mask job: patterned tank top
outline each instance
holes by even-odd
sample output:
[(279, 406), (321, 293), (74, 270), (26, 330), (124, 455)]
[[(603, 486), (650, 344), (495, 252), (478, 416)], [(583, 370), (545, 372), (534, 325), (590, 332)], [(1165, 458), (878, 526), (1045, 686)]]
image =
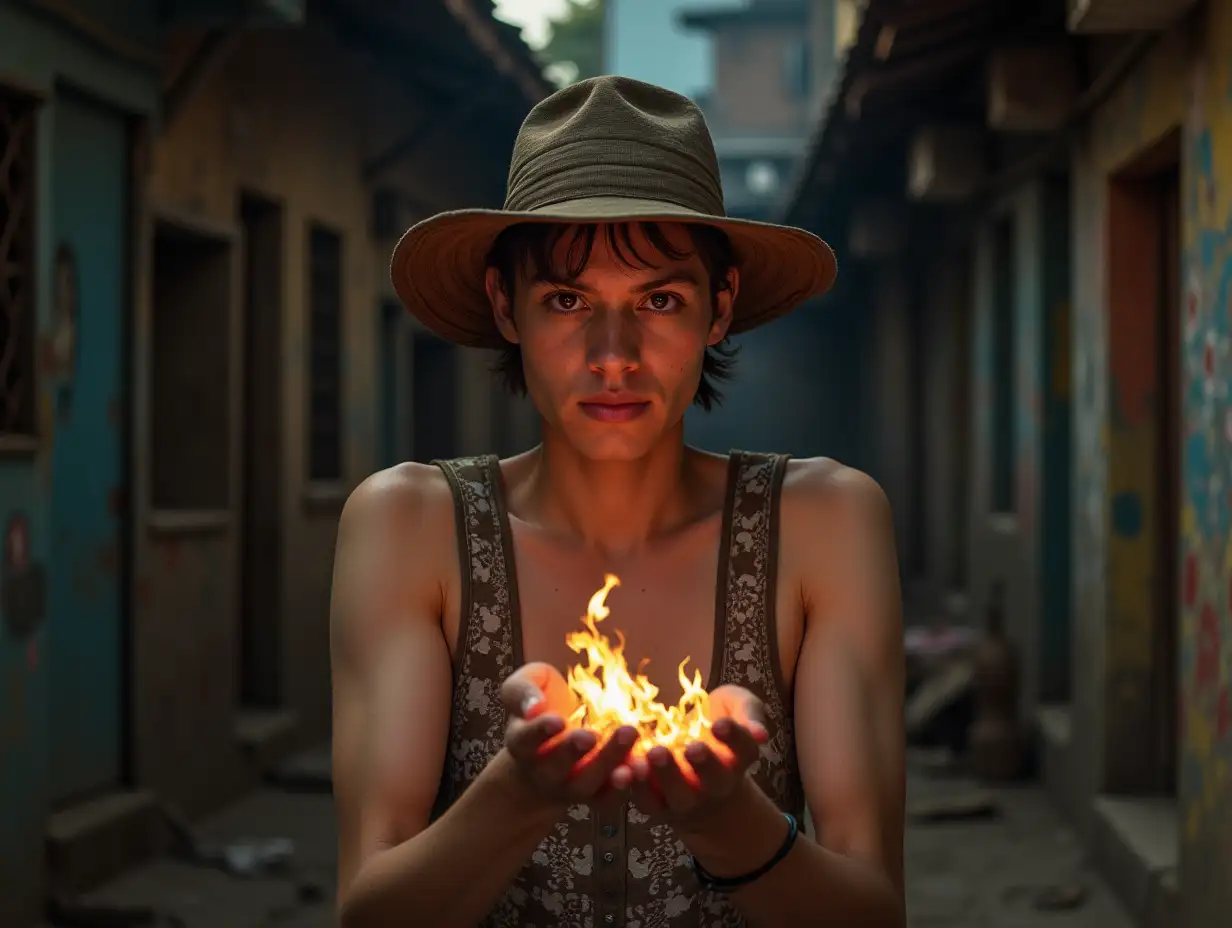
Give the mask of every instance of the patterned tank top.
[[(480, 925), (490, 928), (739, 928), (746, 924), (729, 899), (700, 889), (684, 846), (668, 825), (656, 824), (628, 800), (615, 795), (588, 805), (575, 805), (554, 825), (498, 904)], [(439, 462), (454, 494), (463, 594), (461, 627), (455, 664), (450, 739), (435, 813), (448, 807), (502, 748), (506, 719), (497, 693), (505, 678), (523, 663), (520, 610), (511, 536), (498, 460), (493, 456)], [(792, 701), (783, 681), (774, 628), (779, 502), (787, 456), (733, 452), (730, 460), (717, 580), (715, 641), (711, 681), (744, 686), (764, 701), (769, 738), (751, 772), (762, 789), (785, 811), (801, 817), (804, 803), (794, 743)]]

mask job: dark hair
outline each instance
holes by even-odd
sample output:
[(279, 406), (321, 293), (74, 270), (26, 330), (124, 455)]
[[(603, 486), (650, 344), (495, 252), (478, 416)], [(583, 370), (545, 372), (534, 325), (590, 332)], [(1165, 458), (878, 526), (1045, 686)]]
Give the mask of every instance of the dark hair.
[[(674, 246), (657, 222), (630, 222), (600, 224), (519, 223), (505, 229), (494, 242), (486, 263), (500, 273), (509, 300), (513, 299), (512, 283), (519, 271), (533, 270), (535, 277), (573, 279), (584, 273), (599, 234), (603, 235), (608, 246), (620, 262), (631, 269), (655, 268), (654, 260), (639, 253), (632, 238), (633, 226), (639, 227), (654, 250), (670, 260), (684, 260), (691, 254)], [(712, 305), (720, 292), (728, 289), (728, 272), (735, 264), (734, 251), (726, 234), (716, 227), (697, 224), (685, 224), (691, 241), (709, 276)], [(737, 348), (725, 338), (718, 345), (707, 347), (703, 360), (701, 379), (693, 402), (707, 411), (722, 402), (722, 394), (715, 384), (732, 378)], [(501, 350), (495, 368), (511, 392), (524, 395), (527, 389), (520, 346), (508, 342)], [(570, 236), (563, 268), (553, 268), (552, 257), (564, 236)]]

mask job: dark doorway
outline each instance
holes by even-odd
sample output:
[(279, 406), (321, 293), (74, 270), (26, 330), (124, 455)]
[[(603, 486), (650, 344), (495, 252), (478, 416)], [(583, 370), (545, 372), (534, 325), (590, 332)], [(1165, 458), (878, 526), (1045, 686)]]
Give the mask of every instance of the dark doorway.
[[(1141, 710), (1112, 720), (1121, 730), (1119, 737), (1139, 750), (1110, 761), (1110, 788), (1120, 792), (1176, 795), (1178, 756), (1178, 678), (1180, 590), (1179, 586), (1181, 417), (1180, 404), (1181, 247), (1179, 166), (1180, 130), (1170, 133), (1112, 179), (1109, 189), (1108, 250), (1109, 350), (1120, 414), (1111, 435), (1110, 480), (1123, 488), (1113, 508), (1113, 528), (1120, 544), (1112, 550), (1111, 571), (1131, 569), (1145, 559), (1150, 565), (1145, 595), (1118, 607), (1135, 621), (1121, 626), (1142, 627), (1143, 640), (1133, 642), (1150, 661), (1140, 667), (1130, 664), (1120, 673), (1145, 673)], [(1143, 516), (1126, 502), (1136, 493)]]
[(246, 194), (241, 202), (245, 254), (243, 355), (244, 371), (243, 483), (241, 583), (241, 705), (254, 708), (272, 708), (280, 703), (280, 642), (282, 558), (282, 366), (281, 362), (283, 221), (282, 209), (272, 202)]
[(433, 335), (417, 331), (412, 334), (412, 370), (413, 458), (420, 463), (457, 456), (457, 398), (458, 370), (457, 351), (455, 346)]

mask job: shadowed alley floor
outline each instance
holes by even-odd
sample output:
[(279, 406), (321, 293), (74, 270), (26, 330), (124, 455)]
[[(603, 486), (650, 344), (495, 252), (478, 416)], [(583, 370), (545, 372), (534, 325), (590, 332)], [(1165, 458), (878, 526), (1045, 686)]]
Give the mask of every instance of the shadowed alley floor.
[[(1131, 924), (1103, 883), (1086, 866), (1080, 846), (1038, 787), (992, 791), (994, 815), (908, 825), (906, 858), (911, 928), (1131, 928)], [(326, 785), (324, 755), (303, 758), (289, 778), (300, 790), (269, 788), (256, 793), (202, 825), (200, 838), (217, 844), (244, 838), (289, 838), (295, 845), (294, 861), (282, 876), (241, 879), (216, 870), (167, 859), (155, 862), (126, 875), (93, 894), (90, 901), (100, 904), (153, 909), (167, 917), (158, 923), (181, 928), (327, 928), (333, 924), (332, 903), (335, 857), (332, 803), (328, 793), (311, 791)], [(967, 785), (954, 779), (929, 779), (916, 770), (911, 776), (908, 795), (912, 808), (973, 794)], [(1037, 906), (1050, 898), (1055, 904), (1078, 903), (1073, 908), (1045, 911)]]

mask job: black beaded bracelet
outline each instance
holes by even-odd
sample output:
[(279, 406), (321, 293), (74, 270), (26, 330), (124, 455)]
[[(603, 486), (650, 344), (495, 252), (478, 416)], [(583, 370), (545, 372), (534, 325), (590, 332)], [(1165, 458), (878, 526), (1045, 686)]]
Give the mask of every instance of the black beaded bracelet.
[(759, 868), (741, 876), (725, 878), (714, 876), (704, 869), (695, 857), (691, 857), (692, 866), (701, 886), (709, 891), (720, 892), (728, 892), (747, 885), (759, 879), (769, 872), (786, 857), (792, 848), (799, 834), (799, 825), (797, 819), (789, 813), (783, 813), (789, 827), (788, 833), (782, 845), (771, 859)]

